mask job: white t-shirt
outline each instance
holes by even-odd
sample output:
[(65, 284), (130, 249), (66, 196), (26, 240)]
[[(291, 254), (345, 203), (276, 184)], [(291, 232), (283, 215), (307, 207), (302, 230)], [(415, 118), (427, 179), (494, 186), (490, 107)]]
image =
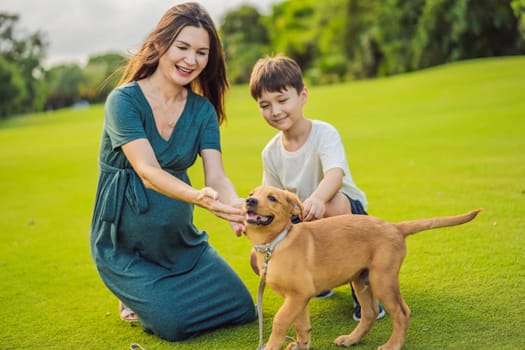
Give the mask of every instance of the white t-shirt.
[(324, 173), (333, 168), (339, 168), (343, 170), (344, 174), (342, 187), (339, 191), (361, 202), (366, 211), (368, 205), (365, 193), (359, 189), (353, 181), (348, 165), (344, 148), (339, 133), (332, 125), (322, 121), (312, 120), (312, 127), (309, 135), (304, 145), (296, 151), (290, 152), (285, 149), (282, 140), (282, 131), (275, 135), (268, 143), (262, 151), (263, 175), (263, 185), (273, 186), (293, 192), (303, 201), (309, 197), (316, 189), (324, 177)]

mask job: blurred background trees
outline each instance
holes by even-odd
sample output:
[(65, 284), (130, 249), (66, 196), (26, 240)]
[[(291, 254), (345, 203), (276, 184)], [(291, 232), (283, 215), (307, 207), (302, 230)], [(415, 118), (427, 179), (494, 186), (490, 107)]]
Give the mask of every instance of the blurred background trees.
[[(323, 84), (399, 74), (450, 62), (474, 58), (525, 54), (525, 0), (327, 0), (322, 2), (311, 0), (286, 0), (274, 4), (268, 13), (260, 13), (256, 7), (244, 4), (226, 13), (218, 24), (227, 58), (228, 74), (231, 84), (242, 84), (248, 82), (252, 66), (260, 57), (281, 53), (294, 58), (302, 68), (309, 84)], [(66, 107), (80, 102), (87, 103), (102, 103), (118, 80), (118, 70), (127, 58), (116, 52), (90, 57), (86, 65), (64, 64), (46, 68), (42, 66), (48, 44), (45, 34), (41, 31), (24, 35), (17, 29), (19, 16), (0, 12), (0, 118), (13, 114)]]
[[(525, 54), (525, 0), (327, 0), (322, 2), (310, 0), (286, 0), (273, 5), (269, 14), (259, 15), (256, 8), (245, 5), (242, 12), (237, 12), (237, 22), (246, 26), (236, 26), (236, 33), (247, 33), (255, 22), (259, 31), (266, 31), (266, 35), (259, 33), (260, 37), (268, 38), (269, 42), (264, 42), (267, 54), (282, 53), (292, 57), (299, 63), (310, 83), (320, 84), (398, 74), (455, 61), (473, 58)], [(230, 31), (223, 31), (227, 61), (231, 71), (238, 70), (249, 71), (256, 59), (250, 62), (236, 53), (249, 51), (249, 46), (232, 50), (228, 44), (235, 39)], [(226, 15), (220, 23), (221, 28), (228, 27), (230, 18)], [(244, 13), (249, 13), (251, 18), (257, 18), (257, 22), (242, 18)], [(244, 78), (234, 82), (247, 82)]]
[(41, 62), (45, 55), (45, 50), (47, 46), (45, 35), (41, 32), (37, 32), (25, 35), (20, 35), (16, 27), (20, 16), (3, 13), (0, 13), (0, 75), (1, 79), (0, 98), (0, 116), (9, 114), (29, 112), (35, 110), (41, 110), (45, 103), (45, 85), (42, 80), (44, 69), (41, 64)]
[(263, 16), (253, 7), (245, 5), (241, 5), (240, 7), (227, 13), (223, 19), (220, 30), (223, 41), (224, 50), (227, 52), (229, 57), (235, 57), (234, 63), (227, 61), (228, 69), (228, 78), (232, 84), (243, 83), (249, 80), (251, 71), (251, 67), (256, 60), (269, 52), (270, 48), (270, 44), (268, 32), (263, 22)]

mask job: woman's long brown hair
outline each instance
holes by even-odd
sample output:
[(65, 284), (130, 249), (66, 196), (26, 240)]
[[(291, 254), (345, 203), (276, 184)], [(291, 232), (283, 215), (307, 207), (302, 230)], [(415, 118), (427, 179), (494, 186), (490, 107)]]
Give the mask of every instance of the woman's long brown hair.
[(205, 29), (208, 33), (210, 40), (209, 60), (206, 66), (199, 76), (191, 84), (191, 89), (209, 99), (216, 111), (218, 120), (220, 124), (227, 119), (224, 108), (224, 96), (229, 86), (226, 74), (225, 57), (222, 45), (219, 36), (212, 20), (207, 11), (196, 3), (190, 2), (174, 6), (167, 11), (160, 20), (156, 27), (147, 38), (138, 52), (131, 57), (124, 68), (124, 72), (120, 80), (119, 85), (146, 78), (153, 74), (158, 67), (159, 59), (170, 47), (182, 29), (188, 25)]

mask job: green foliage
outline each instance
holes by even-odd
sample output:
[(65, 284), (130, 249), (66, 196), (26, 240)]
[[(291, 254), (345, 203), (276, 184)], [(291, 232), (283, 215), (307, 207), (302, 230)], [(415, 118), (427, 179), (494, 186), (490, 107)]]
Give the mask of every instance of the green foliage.
[(511, 2), (511, 6), (517, 19), (518, 19), (520, 34), (521, 32), (521, 37), (522, 45), (525, 40), (525, 0), (512, 0)]
[[(13, 112), (23, 112), (38, 111), (43, 109), (45, 102), (45, 87), (40, 79), (44, 71), (41, 62), (45, 55), (45, 51), (48, 45), (44, 34), (39, 31), (23, 36), (17, 26), (18, 24), (19, 16), (2, 12), (0, 12), (0, 55), (20, 72), (22, 78), (25, 86), (23, 90), (16, 87), (17, 84), (11, 86), (14, 88), (8, 93), (18, 96), (12, 101), (10, 109)], [(9, 70), (13, 71), (14, 67)]]
[(272, 48), (275, 53), (283, 53), (295, 59), (301, 67), (308, 67), (313, 60), (316, 53), (317, 36), (314, 6), (315, 1), (311, 0), (286, 0), (273, 6), (271, 14), (265, 18), (265, 25), (267, 26)]
[(425, 2), (414, 46), (415, 50), (413, 61), (413, 66), (428, 67), (434, 65), (438, 62), (446, 61), (446, 57), (451, 49), (457, 44), (459, 30), (454, 31), (455, 37), (451, 35), (453, 30), (459, 27), (451, 28), (457, 23), (464, 26), (462, 16), (466, 10), (466, 1), (462, 0), (458, 1), (448, 0), (431, 0)]
[(48, 87), (48, 96), (47, 101), (49, 109), (56, 109), (71, 106), (72, 104), (80, 99), (79, 88), (80, 86), (86, 79), (81, 68), (76, 64), (66, 64), (53, 67), (47, 71), (45, 79)]
[(54, 66), (47, 71), (45, 75), (45, 80), (48, 90), (47, 105), (49, 109), (56, 109), (70, 106), (74, 103), (80, 101), (86, 101), (92, 103), (102, 102), (112, 89), (117, 85), (119, 77), (118, 70), (123, 64), (125, 60), (122, 55), (115, 53), (110, 53), (101, 55), (90, 57), (87, 65), (83, 68), (76, 64), (67, 64)]
[(509, 55), (518, 53), (520, 36), (516, 17), (513, 12), (509, 1), (493, 0), (482, 1), (454, 0), (427, 0), (423, 9), (414, 43), (413, 65), (417, 69), (433, 66), (442, 63), (477, 57)]
[[(525, 206), (524, 202), (525, 154), (525, 99), (525, 56), (466, 61), (408, 74), (373, 80), (310, 88), (306, 114), (310, 117), (326, 120), (337, 127), (344, 142), (354, 179), (366, 192), (370, 202), (370, 213), (393, 222), (420, 217), (460, 213), (478, 207), (486, 209), (470, 224), (423, 233), (407, 238), (408, 254), (400, 274), (401, 290), (413, 313), (404, 350), (436, 350), (520, 349), (523, 343), (524, 287)], [(98, 171), (97, 159), (103, 111), (99, 104), (86, 110), (69, 109), (0, 121), (0, 191), (2, 198), (0, 202), (0, 273), (4, 282), (0, 291), (1, 349), (129, 349), (131, 343), (137, 342), (149, 350), (186, 350), (209, 349), (232, 350), (255, 349), (258, 341), (258, 322), (240, 327), (225, 327), (184, 342), (172, 344), (118, 320), (117, 299), (108, 292), (98, 276), (89, 253), (88, 236)], [(229, 121), (222, 129), (225, 168), (241, 196), (246, 196), (261, 180), (260, 151), (276, 130), (265, 124), (249, 94), (247, 86), (235, 86), (227, 98)], [(313, 349), (335, 349), (331, 340), (356, 326), (351, 319), (352, 305), (349, 287), (340, 287), (332, 298), (311, 301)], [(250, 270), (248, 259), (251, 246), (245, 237), (235, 238), (228, 224), (197, 207), (195, 214), (197, 226), (209, 232), (211, 242), (240, 275), (255, 297), (259, 280)], [(389, 316), (376, 324), (356, 350), (375, 349), (389, 338), (391, 327)], [(264, 335), (270, 336), (271, 321), (283, 300), (267, 288), (264, 299)], [(197, 163), (190, 171), (196, 187), (203, 186), (202, 168)]]
[(381, 75), (388, 75), (396, 74), (413, 70), (411, 63), (414, 54), (412, 46), (412, 39), (416, 34), (418, 22), (421, 16), (422, 10), (426, 0), (387, 0), (380, 9), (378, 19), (378, 40), (383, 56), (381, 62)]
[(332, 0), (324, 2), (317, 2), (314, 4), (316, 29), (319, 32), (315, 35), (318, 37), (317, 50), (313, 60), (307, 68), (305, 72), (308, 81), (317, 84), (323, 84), (341, 82), (346, 75), (348, 68), (347, 59), (345, 53), (345, 36), (347, 24), (347, 16), (342, 15), (334, 17), (334, 13), (342, 14), (346, 12), (346, 0)]
[[(524, 0), (491, 0), (483, 1), (455, 0), (341, 0), (311, 1), (287, 0), (275, 4), (268, 15), (262, 16), (270, 42), (258, 47), (255, 41), (245, 42), (237, 39), (252, 30), (250, 22), (228, 17), (221, 24), (228, 27), (230, 20), (234, 23), (223, 37), (236, 43), (235, 54), (228, 55), (228, 63), (233, 74), (233, 82), (247, 82), (247, 74), (237, 73), (250, 71), (252, 66), (246, 67), (261, 51), (265, 52), (267, 45), (270, 54), (281, 53), (297, 60), (310, 82), (322, 84), (339, 82), (344, 80), (369, 78), (406, 72), (441, 64), (470, 58), (521, 54), (525, 53), (525, 27), (523, 18)], [(260, 19), (251, 7), (250, 18), (258, 18), (253, 23), (259, 23)]]
[[(254, 6), (243, 4), (227, 13), (221, 20), (219, 28), (226, 55), (229, 81), (234, 84), (246, 83), (256, 60), (267, 55), (284, 54), (293, 58), (299, 63), (308, 82), (314, 84), (329, 84), (356, 79), (364, 79), (403, 73), (450, 62), (472, 58), (525, 54), (525, 0), (486, 0), (482, 1), (462, 0), (315, 0), (286, 0), (275, 3), (267, 14), (262, 15)], [(44, 34), (39, 31), (21, 38), (17, 27), (19, 16), (0, 13), (0, 52), (10, 65), (2, 64), (3, 73), (17, 81), (20, 74), (25, 86), (22, 90), (18, 83), (7, 83), (2, 87), (4, 96), (16, 96), (2, 109), (2, 113), (17, 113), (66, 106), (81, 99), (93, 103), (102, 102), (118, 81), (118, 69), (125, 58), (119, 54), (110, 53), (92, 57), (85, 67), (66, 65), (52, 67), (47, 75), (40, 63), (44, 57), (47, 44)]]
[(79, 93), (82, 98), (91, 102), (103, 102), (112, 89), (116, 86), (120, 78), (120, 68), (125, 64), (125, 57), (118, 53), (109, 53), (90, 57), (87, 64), (82, 71), (85, 78), (84, 82), (79, 87)]
[(348, 21), (348, 25), (345, 31), (345, 51), (350, 62), (350, 69), (351, 77), (359, 79), (375, 77), (378, 75), (383, 53), (382, 52), (378, 42), (378, 27), (377, 22), (378, 14), (383, 5), (383, 1), (379, 0), (373, 0), (365, 2), (360, 0), (348, 0), (347, 10)]
[(248, 5), (241, 5), (238, 9), (228, 12), (221, 22), (221, 36), (226, 56), (229, 81), (234, 84), (248, 81), (250, 76), (251, 70), (256, 61), (263, 56), (269, 54), (269, 40), (266, 28), (262, 22), (262, 17), (259, 13), (256, 8)]
[(314, 84), (328, 84), (340, 82), (346, 74), (347, 70), (347, 64), (346, 57), (342, 54), (333, 54), (321, 56), (313, 62), (313, 68), (308, 69), (305, 73), (306, 80)]
[[(345, 34), (348, 23), (347, 8), (347, 0), (327, 0), (323, 2), (314, 2), (314, 8), (316, 17), (317, 27), (323, 29), (319, 31), (318, 47), (319, 53), (322, 55), (335, 53), (339, 52), (345, 48)], [(334, 16), (334, 14), (339, 14), (339, 16)]]
[(14, 114), (41, 110), (45, 108), (54, 109), (66, 107), (80, 100), (86, 100), (90, 102), (101, 102), (116, 85), (118, 78), (114, 73), (123, 63), (125, 59), (122, 55), (115, 53), (109, 53), (91, 57), (85, 68), (75, 64), (63, 64), (52, 67), (46, 71), (41, 65), (48, 44), (43, 33), (39, 31), (23, 36), (18, 28), (19, 16), (0, 12), (0, 75), (4, 76), (5, 82), (0, 89), (0, 98), (3, 102), (0, 108), (0, 117), (8, 116)]
[(510, 1), (505, 1), (491, 0), (493, 1), (475, 2), (470, 2), (466, 17), (467, 27), (462, 36), (462, 43), (460, 53), (462, 59), (467, 58), (501, 56), (514, 54), (518, 54), (518, 43), (520, 39), (519, 22), (512, 9), (509, 5)]
[(0, 80), (3, 84), (0, 84), (0, 118), (2, 118), (18, 112), (21, 110), (21, 105), (25, 98), (27, 93), (25, 84), (21, 73), (17, 66), (11, 63), (1, 56), (0, 57)]

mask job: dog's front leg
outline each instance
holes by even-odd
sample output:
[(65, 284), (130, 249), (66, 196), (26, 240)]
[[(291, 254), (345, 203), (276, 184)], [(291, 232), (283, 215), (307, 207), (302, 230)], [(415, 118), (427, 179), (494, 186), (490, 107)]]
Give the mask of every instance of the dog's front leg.
[(311, 334), (311, 328), (309, 314), (308, 309), (308, 305), (306, 305), (297, 317), (294, 323), (294, 327), (296, 331), (296, 343), (298, 347), (293, 343), (288, 346), (287, 350), (296, 350), (297, 348), (301, 350), (307, 350), (310, 348)]
[(288, 330), (292, 324), (297, 318), (306, 308), (308, 301), (308, 299), (286, 297), (284, 302), (274, 317), (272, 327), (272, 332), (264, 350), (281, 350), (287, 334)]

